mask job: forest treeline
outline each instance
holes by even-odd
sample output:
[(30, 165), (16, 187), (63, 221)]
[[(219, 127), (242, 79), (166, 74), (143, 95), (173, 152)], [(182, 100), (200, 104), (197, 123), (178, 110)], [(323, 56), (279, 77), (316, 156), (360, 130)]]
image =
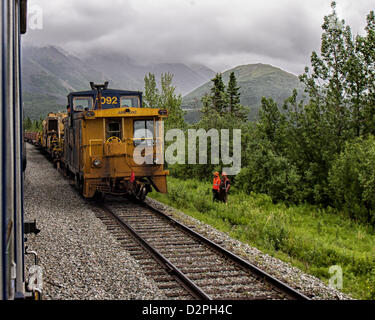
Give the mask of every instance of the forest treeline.
[(31, 120), (29, 116), (25, 118), (23, 122), (23, 126), (25, 131), (28, 132), (28, 131), (33, 132), (41, 131), (42, 129), (42, 124), (43, 120), (42, 118), (39, 120)]
[[(241, 171), (231, 179), (235, 190), (268, 194), (275, 202), (280, 201), (288, 203), (308, 203), (334, 207), (346, 212), (352, 218), (374, 224), (375, 218), (375, 18), (373, 10), (368, 14), (365, 35), (352, 35), (351, 28), (336, 15), (335, 2), (331, 2), (332, 12), (323, 19), (320, 54), (312, 51), (310, 65), (299, 78), (305, 87), (305, 95), (298, 98), (296, 89), (281, 107), (273, 99), (263, 98), (257, 121), (251, 122), (247, 120), (248, 109), (240, 104), (240, 96), (235, 74), (231, 74), (229, 82), (225, 86), (220, 73), (212, 79), (212, 91), (201, 99), (203, 104), (200, 121), (192, 126), (184, 122), (181, 107), (181, 96), (175, 94), (171, 74), (162, 74), (161, 79), (161, 90), (157, 88), (154, 74), (148, 74), (145, 78), (144, 101), (150, 106), (169, 108), (169, 117), (165, 125), (166, 131), (170, 128), (179, 128), (186, 130), (190, 128), (217, 129), (241, 129)], [(192, 165), (175, 164), (168, 167), (172, 175), (183, 178), (211, 179), (213, 171), (222, 170), (223, 164)], [(209, 144), (208, 155), (211, 148), (220, 148)]]

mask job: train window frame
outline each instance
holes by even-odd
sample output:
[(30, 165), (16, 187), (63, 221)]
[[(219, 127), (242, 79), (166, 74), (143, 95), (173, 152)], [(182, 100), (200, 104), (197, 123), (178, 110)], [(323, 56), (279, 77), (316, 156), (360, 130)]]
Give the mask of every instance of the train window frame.
[[(81, 111), (85, 111), (85, 108), (87, 108), (87, 110), (92, 110), (93, 108), (93, 98), (90, 96), (76, 96), (75, 98), (74, 96), (72, 101), (73, 107), (73, 111), (79, 112)], [(91, 107), (84, 107), (83, 105), (83, 109), (77, 109), (77, 106), (75, 104), (76, 100), (78, 100), (79, 99), (85, 99), (90, 100)]]
[[(156, 119), (154, 118), (150, 118), (148, 119), (134, 119), (133, 122), (133, 144), (135, 147), (139, 145), (149, 146), (154, 146), (155, 144), (156, 139), (158, 138), (157, 135), (159, 132), (156, 127), (157, 127)], [(134, 124), (137, 122), (144, 122), (146, 125), (142, 128), (147, 129), (147, 122), (152, 122), (153, 129), (152, 132), (152, 137), (147, 137), (147, 132), (151, 132), (151, 130), (144, 131), (146, 132), (146, 137), (135, 138), (135, 134), (136, 130), (143, 129), (141, 128), (136, 129), (136, 125)], [(152, 141), (152, 144), (147, 142)]]
[[(109, 138), (114, 136), (122, 140), (123, 133), (122, 130), (122, 119), (120, 118), (109, 118), (107, 119), (106, 120), (105, 126), (106, 132), (105, 130), (106, 136), (106, 140), (110, 139)], [(111, 121), (113, 122), (111, 123), (118, 123), (118, 130), (109, 130)]]
[[(132, 107), (139, 108), (140, 106), (140, 101), (139, 96), (133, 95), (122, 95), (124, 96), (120, 96), (120, 108)], [(126, 98), (128, 98), (132, 99), (136, 98), (137, 104), (137, 106), (122, 105), (122, 100)]]
[[(48, 120), (47, 127), (47, 131), (56, 131), (57, 133), (59, 125), (58, 119), (51, 118), (49, 119)], [(53, 127), (55, 128), (52, 128), (52, 123), (56, 124)]]

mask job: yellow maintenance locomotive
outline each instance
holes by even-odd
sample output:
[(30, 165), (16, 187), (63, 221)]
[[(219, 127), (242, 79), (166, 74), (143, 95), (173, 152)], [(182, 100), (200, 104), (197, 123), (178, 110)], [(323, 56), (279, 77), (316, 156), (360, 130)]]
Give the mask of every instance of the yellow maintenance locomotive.
[(59, 163), (62, 155), (63, 150), (64, 136), (64, 126), (62, 120), (68, 115), (65, 113), (54, 113), (50, 112), (46, 118), (42, 123), (42, 130), (39, 135), (39, 142), (41, 147), (49, 156), (55, 163)]
[(72, 92), (68, 96), (67, 117), (63, 119), (64, 129), (64, 150), (61, 164), (68, 176), (75, 181), (76, 186), (84, 197), (90, 198), (96, 195), (111, 194), (123, 195), (130, 194), (143, 200), (152, 187), (157, 191), (163, 193), (167, 192), (166, 176), (168, 172), (163, 165), (163, 118), (167, 117), (167, 110), (142, 107), (142, 93), (138, 91), (129, 91), (108, 89), (108, 82), (102, 85), (97, 85), (91, 82), (91, 91)]

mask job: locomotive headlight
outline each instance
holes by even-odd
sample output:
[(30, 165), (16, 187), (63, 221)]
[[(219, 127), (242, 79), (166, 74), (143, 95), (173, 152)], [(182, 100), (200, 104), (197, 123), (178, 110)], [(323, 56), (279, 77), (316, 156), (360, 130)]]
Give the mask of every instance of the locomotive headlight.
[(94, 167), (98, 167), (97, 168), (101, 167), (102, 163), (102, 161), (98, 159), (94, 159), (96, 160), (93, 160), (93, 163)]
[(95, 116), (95, 112), (93, 111), (86, 111), (85, 115), (87, 116), (85, 117), (94, 117)]
[(159, 115), (168, 115), (168, 110), (166, 109), (161, 109), (158, 111)]

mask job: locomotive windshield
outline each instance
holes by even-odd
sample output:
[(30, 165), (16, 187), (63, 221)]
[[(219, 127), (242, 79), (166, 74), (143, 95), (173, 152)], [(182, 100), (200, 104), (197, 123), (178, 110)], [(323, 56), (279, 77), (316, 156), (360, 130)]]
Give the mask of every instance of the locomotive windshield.
[(92, 109), (92, 101), (93, 101), (92, 97), (74, 97), (73, 102), (73, 110), (76, 111), (83, 111), (86, 109)]
[(148, 146), (152, 146), (153, 144), (154, 132), (154, 120), (137, 120), (135, 121), (134, 122), (134, 134), (133, 139), (135, 147), (136, 146), (140, 144), (144, 144)]
[(139, 107), (139, 98), (136, 96), (122, 96), (120, 99), (120, 107)]
[(106, 139), (110, 139), (112, 137), (116, 137), (120, 139), (120, 140), (122, 139), (121, 121), (120, 119), (107, 119), (107, 134)]
[(49, 120), (48, 121), (48, 131), (57, 131), (58, 127), (58, 120), (56, 119), (51, 119)]

